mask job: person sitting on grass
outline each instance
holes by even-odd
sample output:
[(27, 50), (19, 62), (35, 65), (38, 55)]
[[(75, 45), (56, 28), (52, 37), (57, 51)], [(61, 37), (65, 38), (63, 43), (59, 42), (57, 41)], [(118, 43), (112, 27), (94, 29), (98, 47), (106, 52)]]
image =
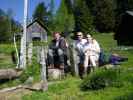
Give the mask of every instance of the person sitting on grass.
[(121, 63), (121, 62), (129, 60), (128, 59), (127, 57), (124, 57), (118, 54), (113, 52), (114, 53), (107, 52), (103, 52), (105, 51), (101, 50), (99, 60), (99, 66), (110, 65), (120, 65)]

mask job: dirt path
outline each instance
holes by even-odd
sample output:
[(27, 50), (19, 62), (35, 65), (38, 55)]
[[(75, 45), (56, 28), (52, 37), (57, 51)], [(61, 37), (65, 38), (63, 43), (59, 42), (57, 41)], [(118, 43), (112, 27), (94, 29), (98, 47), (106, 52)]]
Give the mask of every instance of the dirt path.
[[(38, 91), (38, 88), (40, 88), (40, 83), (37, 83), (33, 85), (33, 88), (27, 88), (21, 85), (14, 87), (10, 88), (6, 88), (2, 90), (0, 90), (0, 100), (22, 100), (22, 98), (24, 95), (31, 94), (34, 90), (37, 91)], [(62, 83), (62, 81), (57, 81), (55, 82), (49, 82), (48, 85), (51, 85), (57, 83)]]
[(6, 92), (1, 92), (0, 95), (0, 100), (22, 100), (22, 96), (27, 95), (25, 94), (30, 94), (32, 91), (22, 88), (21, 88), (19, 89), (18, 89)]

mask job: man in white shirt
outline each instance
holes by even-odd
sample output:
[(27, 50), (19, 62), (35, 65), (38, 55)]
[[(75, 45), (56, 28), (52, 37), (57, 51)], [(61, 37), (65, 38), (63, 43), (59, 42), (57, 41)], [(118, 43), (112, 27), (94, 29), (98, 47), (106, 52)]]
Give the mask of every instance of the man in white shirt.
[(84, 49), (84, 46), (87, 41), (86, 39), (83, 39), (83, 33), (81, 32), (77, 32), (76, 36), (77, 38), (77, 40), (75, 42), (75, 48), (78, 54), (79, 58), (79, 63), (82, 64), (83, 64), (84, 58), (84, 51), (83, 53)]
[(83, 78), (84, 68), (84, 54), (83, 49), (84, 51), (84, 46), (87, 41), (86, 39), (83, 39), (83, 33), (81, 32), (77, 32), (76, 34), (76, 38), (77, 38), (74, 44), (74, 46), (77, 52), (77, 59), (76, 57), (77, 61), (77, 62), (79, 70), (79, 74), (81, 78)]

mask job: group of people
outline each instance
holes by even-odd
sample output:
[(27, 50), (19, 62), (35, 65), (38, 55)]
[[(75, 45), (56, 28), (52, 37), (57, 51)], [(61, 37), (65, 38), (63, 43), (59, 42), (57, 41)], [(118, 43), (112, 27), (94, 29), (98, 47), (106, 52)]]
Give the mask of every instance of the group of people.
[(98, 63), (100, 52), (100, 48), (99, 43), (95, 40), (97, 39), (95, 39), (89, 34), (88, 34), (84, 37), (83, 38), (83, 33), (81, 32), (77, 32), (76, 35), (77, 38), (75, 42), (75, 48), (78, 53), (79, 61), (79, 65), (82, 66), (83, 66), (84, 71), (85, 75), (87, 73), (87, 69), (89, 68), (91, 68), (89, 69), (93, 71), (98, 65)]
[[(73, 49), (75, 49), (77, 55), (76, 60), (77, 67), (79, 70), (79, 74), (82, 79), (83, 75), (87, 75), (88, 71), (93, 71), (95, 70), (97, 66), (101, 66), (106, 64), (117, 65), (124, 61), (127, 61), (128, 59), (127, 57), (123, 57), (115, 53), (108, 53), (107, 57), (106, 55), (100, 47), (98, 42), (90, 34), (86, 34), (86, 36), (81, 32), (76, 32), (75, 37), (75, 38), (72, 44), (73, 44)], [(53, 38), (49, 45), (48, 51), (48, 55), (47, 62), (48, 68), (58, 68), (62, 70), (66, 73), (70, 71), (70, 67), (68, 67), (70, 64), (70, 59), (69, 44), (63, 36), (62, 37), (60, 32), (55, 32), (51, 35), (53, 35)], [(15, 52), (13, 51), (11, 52), (12, 58), (13, 63), (16, 63)], [(29, 53), (32, 53), (32, 50), (30, 50)], [(31, 58), (31, 55), (28, 56)], [(30, 46), (32, 47), (32, 43)]]
[[(88, 66), (89, 67), (94, 70), (98, 64), (99, 55), (100, 51), (100, 47), (97, 41), (89, 34), (88, 34), (84, 37), (82, 32), (77, 32), (76, 35), (76, 39), (73, 44), (74, 44), (74, 48), (77, 52), (77, 55), (79, 59), (78, 63), (80, 64), (78, 65), (83, 65), (84, 69), (84, 73), (87, 73)], [(54, 32), (53, 35), (53, 40), (51, 42), (49, 46), (48, 53), (48, 63), (50, 68), (54, 68), (56, 64), (57, 66), (58, 67), (62, 69), (65, 69), (65, 66), (67, 62), (66, 62), (68, 58), (67, 55), (68, 50), (67, 52), (69, 46), (64, 37), (63, 38), (59, 32)]]

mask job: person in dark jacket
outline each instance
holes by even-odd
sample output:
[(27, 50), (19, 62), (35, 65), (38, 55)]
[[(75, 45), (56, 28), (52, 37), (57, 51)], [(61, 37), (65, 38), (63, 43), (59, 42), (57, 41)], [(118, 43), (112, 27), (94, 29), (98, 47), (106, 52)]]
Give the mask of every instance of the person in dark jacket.
[(68, 45), (64, 37), (63, 38), (59, 32), (54, 32), (53, 35), (53, 39), (50, 44), (49, 46), (48, 53), (48, 63), (50, 68), (54, 68), (56, 64), (56, 68), (57, 67), (64, 69), (64, 65), (66, 61), (65, 60), (67, 59), (65, 59), (67, 55), (67, 51)]

